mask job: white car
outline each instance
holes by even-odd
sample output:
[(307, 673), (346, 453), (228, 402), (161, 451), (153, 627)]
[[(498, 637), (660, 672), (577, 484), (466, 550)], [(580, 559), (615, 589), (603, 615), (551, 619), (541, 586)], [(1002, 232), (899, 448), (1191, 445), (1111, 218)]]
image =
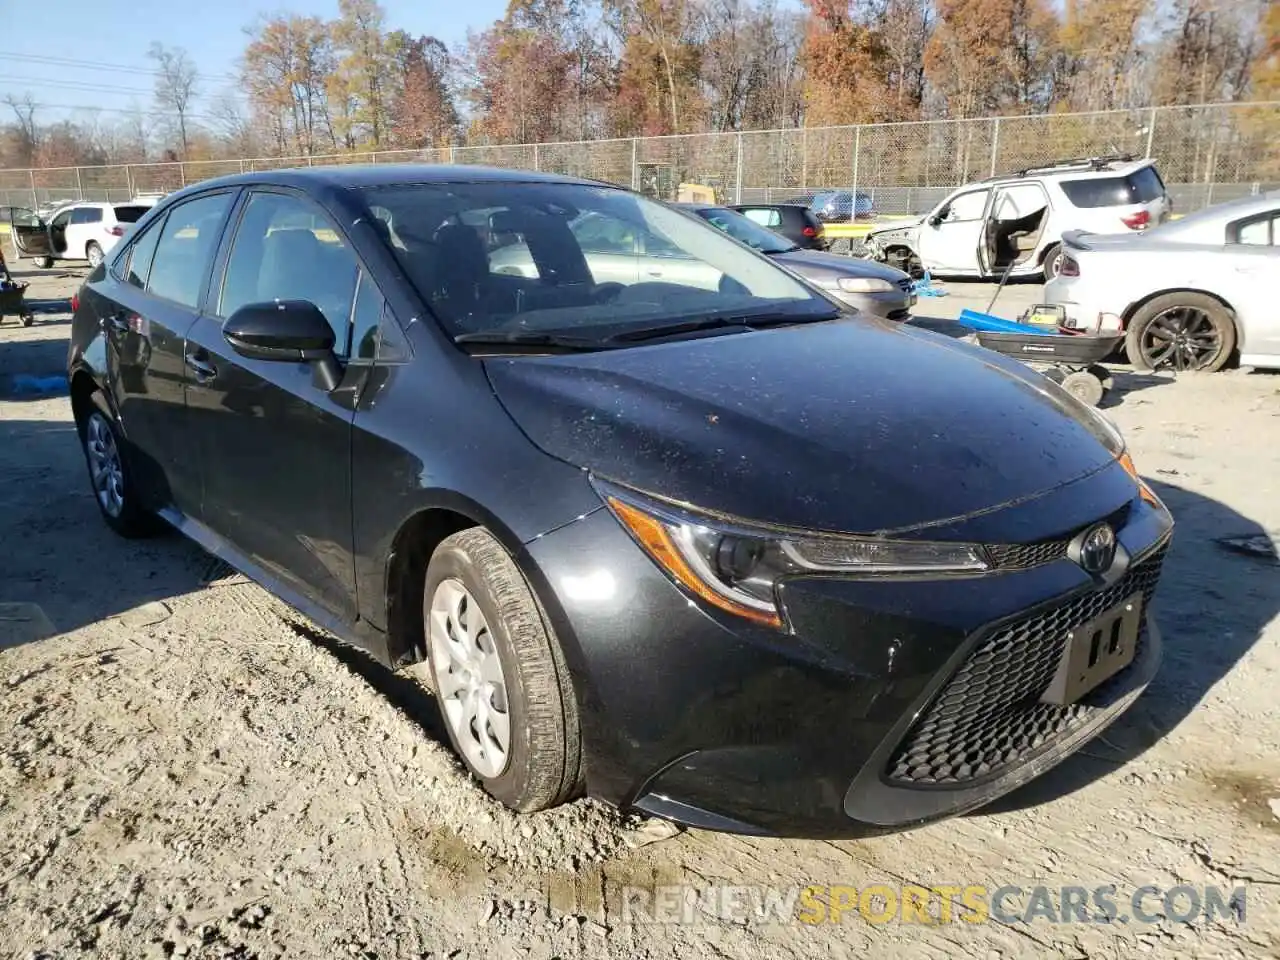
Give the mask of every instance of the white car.
[(1066, 230), (1081, 229), (1107, 233), (1123, 229), (1139, 232), (1169, 219), (1171, 203), (1153, 160), (1135, 160), (1125, 157), (1065, 161), (973, 183), (955, 190), (925, 216), (914, 221), (871, 229), (865, 242), (872, 256), (918, 277), (924, 271), (943, 276), (990, 278), (1003, 275), (1007, 268), (1011, 277), (1041, 274), (1048, 280), (1057, 275), (1061, 259), (1061, 237)]
[(1045, 300), (1064, 307), (1068, 326), (1101, 331), (1125, 331), (1127, 354), (1136, 368), (1217, 371), (1238, 351), (1241, 365), (1280, 369), (1280, 310), (1276, 306), (1274, 283), (1280, 276), (1280, 190), (1211, 207), (1138, 235), (1095, 235), (1073, 231), (1064, 236), (1062, 272), (1045, 287)]
[(133, 224), (154, 206), (155, 200), (140, 199), (126, 203), (114, 203), (85, 201), (68, 203), (57, 208), (48, 216), (42, 216), (27, 208), (10, 208), (10, 221), (13, 241), (19, 256), (34, 259), (38, 267), (50, 267), (55, 260), (83, 260), (96, 267)]

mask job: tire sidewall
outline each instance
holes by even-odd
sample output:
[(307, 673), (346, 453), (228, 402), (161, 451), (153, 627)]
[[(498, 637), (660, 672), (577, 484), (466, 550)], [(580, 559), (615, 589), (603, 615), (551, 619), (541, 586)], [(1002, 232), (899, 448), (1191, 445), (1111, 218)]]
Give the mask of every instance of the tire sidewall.
[[(105, 259), (105, 255), (99, 244), (91, 241), (86, 249), (86, 259), (90, 266), (95, 269)], [(97, 261), (94, 260), (94, 252), (97, 251)]]
[[(494, 641), (503, 671), (506, 686), (511, 735), (508, 763), (503, 772), (494, 778), (484, 778), (462, 760), (468, 772), (483, 783), (488, 792), (506, 805), (519, 809), (525, 803), (532, 774), (531, 766), (533, 754), (528, 719), (528, 696), (507, 623), (500, 611), (499, 603), (487, 580), (479, 571), (479, 563), (461, 545), (445, 542), (434, 554), (428, 567), (423, 598), (423, 612), (426, 628), (427, 658), (433, 689), (438, 699), (440, 686), (430, 640), (430, 608), (436, 589), (444, 580), (453, 579), (461, 582), (474, 601), (479, 604)], [(461, 759), (465, 756), (440, 702), (441, 716), (451, 744)]]
[(1060, 243), (1055, 243), (1047, 251), (1043, 261), (1043, 271), (1045, 281), (1050, 281), (1056, 278), (1060, 273), (1063, 251)]
[(1222, 304), (1208, 296), (1188, 292), (1184, 294), (1168, 294), (1156, 297), (1139, 310), (1127, 326), (1125, 340), (1126, 353), (1131, 364), (1139, 372), (1150, 372), (1153, 368), (1142, 353), (1142, 341), (1148, 326), (1161, 313), (1179, 307), (1191, 307), (1206, 312), (1219, 334), (1220, 342), (1218, 352), (1210, 362), (1197, 370), (1182, 371), (1183, 373), (1216, 372), (1226, 364), (1235, 348), (1235, 327), (1230, 315)]
[[(158, 532), (161, 525), (140, 503), (129, 456), (129, 447), (114, 415), (101, 392), (94, 393), (83, 423), (78, 424), (80, 444), (91, 486), (91, 494), (101, 516), (106, 524), (119, 535), (129, 538), (146, 537)], [(122, 510), (118, 516), (113, 516), (106, 511), (93, 486), (92, 471), (87, 445), (88, 425), (90, 418), (99, 416), (111, 431), (119, 457), (124, 490)]]

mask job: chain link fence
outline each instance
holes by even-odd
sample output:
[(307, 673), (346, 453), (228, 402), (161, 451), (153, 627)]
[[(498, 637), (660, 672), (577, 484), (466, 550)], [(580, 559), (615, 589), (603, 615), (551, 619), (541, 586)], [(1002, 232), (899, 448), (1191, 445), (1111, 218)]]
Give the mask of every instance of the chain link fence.
[(538, 170), (613, 182), (672, 200), (681, 182), (712, 186), (720, 202), (807, 201), (820, 191), (837, 190), (865, 195), (879, 216), (923, 213), (954, 188), (974, 180), (1070, 158), (1117, 155), (1155, 158), (1179, 212), (1280, 186), (1280, 101), (950, 121), (935, 121), (572, 142), (353, 153), (344, 155), (0, 170), (0, 206), (43, 208), (67, 200), (125, 201), (140, 194), (168, 192), (221, 175), (292, 167), (363, 163), (458, 163)]

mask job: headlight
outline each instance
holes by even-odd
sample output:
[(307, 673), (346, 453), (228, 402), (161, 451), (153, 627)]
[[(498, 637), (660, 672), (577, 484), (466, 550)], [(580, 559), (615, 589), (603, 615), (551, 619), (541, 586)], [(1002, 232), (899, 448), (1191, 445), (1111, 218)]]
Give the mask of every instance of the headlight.
[(836, 285), (841, 291), (853, 293), (866, 293), (889, 292), (897, 289), (893, 283), (887, 280), (879, 278), (865, 278), (843, 277), (838, 279)]
[(876, 574), (949, 573), (979, 572), (989, 567), (983, 548), (970, 544), (880, 539), (763, 530), (719, 518), (704, 517), (671, 505), (641, 499), (634, 494), (601, 484), (602, 491), (610, 508), (649, 556), (676, 581), (706, 602), (747, 619), (780, 628), (782, 621), (775, 594), (777, 583), (786, 576), (815, 573)]

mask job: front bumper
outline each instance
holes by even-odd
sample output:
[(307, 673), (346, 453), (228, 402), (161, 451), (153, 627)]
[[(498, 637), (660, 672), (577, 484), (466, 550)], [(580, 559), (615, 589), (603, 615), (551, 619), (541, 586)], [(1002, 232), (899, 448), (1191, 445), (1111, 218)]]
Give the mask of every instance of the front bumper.
[[(1166, 512), (1135, 498), (1132, 482), (1118, 466), (1031, 502), (986, 515), (945, 532), (946, 537), (1039, 544), (1008, 553), (1011, 566), (981, 577), (890, 579), (799, 578), (779, 587), (791, 633), (756, 626), (690, 601), (634, 544), (606, 509), (529, 544), (530, 557), (577, 686), (589, 791), (605, 800), (698, 827), (764, 835), (853, 838), (894, 830), (974, 809), (1037, 775), (1067, 756), (1127, 708), (1151, 679), (1159, 659), (1159, 633), (1148, 619), (1136, 660), (1041, 731), (1032, 713), (1044, 685), (1042, 666), (1064, 647), (1067, 630), (1115, 591), (1140, 587), (1149, 601), (1172, 524)], [(1067, 535), (1107, 515), (1117, 517), (1117, 539), (1131, 562), (1120, 579), (1102, 584), (1052, 548)], [(958, 718), (964, 741), (952, 745), (929, 720), (993, 647), (1009, 661), (1000, 676), (1024, 675), (1020, 686), (978, 690), (976, 715)], [(982, 738), (997, 726), (1007, 757), (974, 777), (947, 765), (948, 750), (989, 752)], [(921, 778), (921, 755), (938, 766)], [(943, 733), (958, 728), (951, 716)]]
[(917, 304), (917, 295), (908, 288), (899, 288), (894, 290), (872, 293), (851, 293), (839, 290), (829, 291), (834, 297), (864, 313), (892, 320), (904, 320), (908, 318), (912, 308)]

